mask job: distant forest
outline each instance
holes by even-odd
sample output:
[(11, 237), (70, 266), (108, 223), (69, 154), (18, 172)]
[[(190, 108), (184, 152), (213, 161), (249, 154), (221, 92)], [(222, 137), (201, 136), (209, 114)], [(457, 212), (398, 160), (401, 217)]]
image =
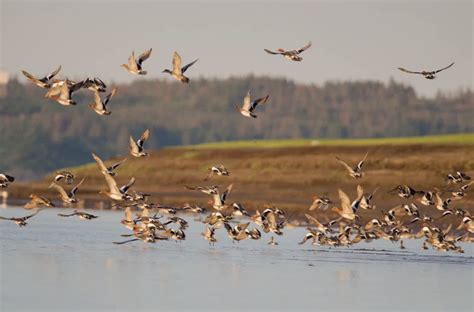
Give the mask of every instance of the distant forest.
[[(90, 153), (94, 151), (104, 158), (127, 153), (128, 136), (138, 137), (145, 128), (151, 129), (151, 138), (146, 147), (153, 149), (165, 146), (242, 139), (337, 138), (385, 137), (474, 132), (474, 99), (472, 90), (459, 91), (455, 94), (438, 94), (432, 98), (418, 97), (412, 87), (392, 82), (386, 84), (374, 81), (330, 82), (320, 85), (298, 84), (290, 80), (264, 77), (249, 76), (224, 79), (193, 79), (189, 86), (168, 80), (138, 80), (130, 84), (119, 84), (117, 94), (110, 103), (111, 116), (98, 116), (87, 106), (93, 99), (93, 94), (86, 89), (73, 94), (78, 103), (77, 107), (64, 107), (43, 97), (45, 90), (28, 83), (23, 84), (14, 79), (7, 84), (7, 96), (0, 99), (0, 170), (21, 177), (37, 177), (50, 170), (91, 161)], [(254, 98), (270, 94), (269, 101), (257, 109), (258, 119), (245, 118), (236, 111), (235, 106), (240, 104), (249, 88)]]

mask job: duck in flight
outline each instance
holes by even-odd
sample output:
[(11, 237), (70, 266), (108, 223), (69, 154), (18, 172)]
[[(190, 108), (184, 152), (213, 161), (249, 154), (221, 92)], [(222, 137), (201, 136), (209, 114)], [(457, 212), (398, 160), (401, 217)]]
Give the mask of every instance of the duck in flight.
[(54, 182), (48, 187), (50, 188), (54, 188), (59, 194), (59, 196), (64, 203), (69, 204), (77, 203), (76, 194), (77, 191), (84, 181), (84, 179), (82, 179), (68, 194), (63, 187), (59, 185)]
[(40, 196), (36, 194), (31, 194), (30, 197), (30, 201), (24, 205), (24, 208), (27, 209), (32, 209), (38, 207), (38, 206), (55, 207), (55, 206), (52, 202), (52, 201), (47, 198), (43, 196)]
[(443, 68), (437, 70), (431, 71), (424, 71), (418, 72), (420, 71), (414, 71), (408, 70), (404, 68), (399, 67), (398, 69), (401, 71), (412, 74), (418, 74), (422, 75), (427, 79), (428, 79), (432, 80), (436, 78), (436, 74), (449, 68), (453, 66), (454, 64), (454, 62), (451, 63), (451, 64)]
[(181, 66), (181, 59), (180, 55), (176, 52), (174, 52), (172, 63), (173, 68), (172, 70), (166, 69), (161, 72), (163, 73), (167, 73), (169, 74), (176, 79), (182, 82), (183, 83), (189, 83), (189, 78), (185, 76), (184, 75), (184, 74), (187, 70), (188, 69), (198, 61), (198, 59), (197, 59), (190, 63), (182, 67)]
[(23, 227), (27, 225), (28, 224), (26, 221), (39, 213), (42, 209), (38, 209), (37, 211), (30, 215), (22, 217), (11, 217), (9, 218), (0, 216), (0, 219), (3, 220), (7, 220), (15, 222), (19, 227)]
[(5, 188), (10, 184), (8, 183), (13, 183), (15, 180), (16, 179), (12, 176), (2, 173), (0, 173), (0, 188)]
[(112, 113), (107, 108), (109, 102), (112, 97), (116, 94), (118, 88), (114, 88), (105, 98), (103, 101), (100, 96), (99, 91), (94, 91), (94, 102), (90, 104), (89, 105), (90, 108), (94, 110), (97, 114), (102, 115), (109, 115)]
[(209, 172), (210, 171), (208, 175), (204, 178), (204, 181), (206, 181), (213, 177), (214, 175), (223, 176), (229, 176), (229, 171), (223, 166), (225, 165), (218, 165), (208, 168)]
[(118, 201), (130, 200), (133, 199), (133, 196), (127, 193), (130, 187), (132, 187), (135, 182), (135, 178), (133, 176), (130, 180), (126, 185), (122, 186), (119, 188), (116, 181), (115, 180), (111, 175), (107, 174), (104, 175), (107, 184), (109, 188), (109, 191), (105, 190), (102, 190), (98, 193), (103, 194), (104, 194), (113, 200)]
[(272, 51), (268, 49), (264, 49), (264, 51), (270, 54), (275, 55), (283, 55), (286, 59), (299, 62), (303, 60), (303, 59), (299, 54), (311, 47), (312, 43), (310, 41), (308, 44), (301, 48), (296, 50), (292, 50), (286, 51), (285, 50), (281, 48), (277, 49), (277, 51)]
[(73, 180), (74, 180), (74, 176), (71, 172), (67, 171), (57, 171), (54, 180), (55, 182), (59, 182), (63, 180), (67, 185), (72, 184)]
[(83, 87), (85, 81), (76, 82), (66, 79), (65, 81), (59, 82), (54, 84), (45, 95), (46, 98), (54, 100), (60, 104), (66, 106), (75, 105), (77, 104), (72, 98), (73, 93), (77, 91)]
[(128, 60), (128, 64), (122, 64), (121, 67), (123, 67), (129, 72), (132, 74), (139, 75), (146, 75), (147, 71), (143, 70), (142, 67), (142, 63), (150, 57), (152, 51), (151, 47), (150, 49), (140, 54), (138, 58), (135, 58), (135, 56), (134, 52), (129, 56)]
[(97, 163), (100, 171), (101, 171), (102, 174), (106, 175), (115, 176), (116, 174), (117, 173), (113, 171), (117, 168), (124, 162), (127, 160), (126, 158), (116, 163), (115, 163), (111, 166), (107, 167), (104, 163), (100, 157), (99, 157), (94, 153), (92, 153), (92, 156)]
[(130, 136), (129, 143), (129, 151), (132, 156), (137, 157), (144, 157), (148, 155), (144, 150), (143, 146), (145, 141), (149, 139), (150, 133), (149, 129), (148, 129), (144, 131), (139, 140), (135, 141), (132, 136)]
[(336, 160), (344, 166), (348, 171), (350, 176), (355, 178), (359, 178), (363, 177), (364, 173), (362, 171), (362, 167), (365, 162), (368, 155), (368, 152), (367, 152), (363, 160), (358, 163), (357, 166), (353, 167), (351, 167), (344, 161), (340, 158), (336, 156)]
[(250, 93), (250, 89), (244, 99), (242, 107), (236, 106), (237, 111), (239, 111), (243, 116), (248, 117), (257, 118), (257, 116), (253, 112), (259, 104), (265, 104), (269, 97), (269, 94), (264, 97), (251, 101)]
[(72, 214), (58, 214), (58, 216), (62, 217), (66, 217), (77, 216), (81, 219), (86, 220), (91, 220), (99, 217), (88, 213), (87, 213), (75, 210), (74, 211)]

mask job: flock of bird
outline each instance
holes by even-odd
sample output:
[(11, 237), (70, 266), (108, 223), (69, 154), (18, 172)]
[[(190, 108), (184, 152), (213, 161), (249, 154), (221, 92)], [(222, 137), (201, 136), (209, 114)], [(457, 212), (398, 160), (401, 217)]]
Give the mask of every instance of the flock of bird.
[[(324, 245), (333, 247), (353, 245), (362, 241), (369, 242), (380, 238), (400, 243), (400, 248), (404, 248), (403, 239), (415, 239), (424, 238), (423, 249), (427, 249), (429, 244), (434, 250), (464, 252), (457, 242), (473, 242), (474, 224), (469, 211), (449, 206), (454, 201), (463, 199), (469, 186), (474, 182), (466, 173), (456, 172), (445, 177), (450, 185), (462, 185), (458, 188), (428, 191), (417, 190), (407, 185), (399, 185), (389, 192), (409, 201), (386, 211), (380, 210), (381, 217), (362, 222), (361, 214), (362, 210), (375, 210), (374, 199), (377, 188), (368, 194), (357, 184), (357, 197), (352, 202), (344, 190), (338, 189), (340, 205), (335, 207), (331, 198), (315, 196), (305, 215), (308, 223), (307, 232), (299, 244), (312, 240), (313, 245)], [(163, 240), (185, 240), (188, 221), (176, 215), (177, 211), (207, 215), (201, 219), (205, 227), (201, 235), (213, 246), (217, 241), (214, 233), (222, 227), (233, 242), (249, 239), (256, 240), (261, 239), (262, 232), (271, 234), (268, 245), (278, 245), (274, 235), (281, 236), (284, 229), (289, 223), (284, 210), (271, 205), (264, 206), (261, 213), (257, 208), (252, 216), (240, 203), (228, 201), (234, 185), (230, 183), (223, 192), (217, 185), (184, 186), (188, 191), (200, 192), (209, 197), (209, 209), (188, 204), (178, 207), (165, 206), (152, 203), (149, 194), (132, 190), (136, 180), (132, 176), (127, 184), (119, 186), (115, 180), (116, 172), (127, 159), (108, 165), (96, 154), (91, 153), (108, 187), (100, 193), (112, 200), (113, 206), (122, 208), (125, 212), (121, 223), (130, 233), (121, 235), (130, 239), (113, 243), (120, 244), (136, 241), (152, 243)], [(78, 82), (67, 79), (55, 79), (62, 66), (40, 79), (23, 70), (25, 77), (38, 86), (48, 90), (45, 97), (65, 106), (77, 105), (71, 96), (81, 88), (94, 92), (94, 101), (88, 106), (101, 116), (111, 115), (108, 105), (117, 92), (116, 87), (103, 99), (100, 94), (107, 91), (107, 86), (100, 78), (87, 78)], [(78, 202), (76, 194), (83, 183), (84, 178), (71, 188), (76, 178), (71, 172), (58, 171), (49, 187), (57, 192), (63, 205), (70, 206)], [(38, 208), (34, 213), (26, 216), (0, 219), (13, 221), (21, 227), (26, 226), (28, 220), (36, 215), (45, 207), (55, 207), (53, 201), (43, 195), (31, 194), (30, 201), (25, 204), (26, 209)], [(120, 65), (133, 75), (146, 75), (147, 71), (143, 69), (144, 62), (151, 56), (152, 48), (135, 57), (134, 51), (129, 57), (127, 64)], [(183, 74), (199, 60), (197, 59), (182, 67), (180, 55), (175, 51), (172, 61), (172, 69), (162, 70), (182, 83), (189, 83), (190, 79)], [(269, 95), (252, 100), (249, 90), (243, 99), (242, 105), (235, 108), (245, 117), (257, 118), (254, 109), (268, 101)], [(151, 134), (147, 128), (138, 139), (129, 138), (129, 155), (139, 158), (148, 156), (144, 146)], [(353, 167), (337, 156), (337, 161), (348, 171), (348, 175), (356, 180), (365, 177), (363, 168), (369, 153)], [(300, 54), (311, 47), (311, 42), (300, 49), (287, 51), (282, 49), (275, 51), (264, 49), (268, 54), (284, 56), (288, 60), (299, 62), (303, 59)], [(223, 164), (210, 167), (203, 181), (209, 181), (215, 176), (229, 177), (230, 173)], [(399, 68), (403, 72), (422, 75), (428, 79), (434, 79), (436, 74), (451, 67), (454, 63), (439, 70), (418, 72)], [(70, 214), (57, 214), (61, 217), (76, 216), (87, 221), (99, 217), (77, 209)], [(435, 225), (435, 221), (452, 215), (458, 224), (450, 223), (445, 229)], [(13, 176), (0, 173), (0, 188), (5, 188), (16, 180)], [(338, 215), (335, 219), (325, 223), (316, 214), (329, 211)], [(433, 207), (431, 214), (421, 214), (418, 204)], [(448, 190), (452, 196), (446, 198), (442, 197)], [(131, 209), (139, 210), (134, 217)]]

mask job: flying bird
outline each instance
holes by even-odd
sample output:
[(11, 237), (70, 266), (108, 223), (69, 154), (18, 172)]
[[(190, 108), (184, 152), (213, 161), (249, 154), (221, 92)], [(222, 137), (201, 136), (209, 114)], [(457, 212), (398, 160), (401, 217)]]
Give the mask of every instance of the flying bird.
[(99, 91), (94, 91), (94, 102), (90, 104), (89, 105), (90, 108), (94, 110), (97, 114), (102, 115), (109, 115), (112, 113), (107, 108), (109, 102), (112, 97), (116, 94), (118, 88), (114, 88), (106, 97), (103, 101), (100, 96)]
[(209, 172), (210, 171), (208, 175), (204, 178), (204, 181), (206, 181), (213, 177), (214, 175), (223, 176), (229, 176), (229, 172), (224, 166), (224, 165), (218, 165), (208, 168)]
[(54, 181), (57, 182), (64, 180), (66, 184), (70, 184), (72, 183), (74, 179), (74, 175), (70, 172), (66, 171), (58, 171), (55, 176)]
[(436, 78), (436, 74), (453, 66), (454, 64), (454, 62), (449, 65), (443, 68), (437, 70), (431, 71), (420, 71), (422, 72), (416, 71), (412, 71), (399, 67), (398, 69), (404, 72), (412, 74), (418, 74), (423, 75), (426, 79), (430, 79), (431, 80)]
[(368, 152), (367, 152), (363, 160), (358, 163), (357, 166), (353, 167), (351, 167), (344, 161), (343, 160), (336, 156), (336, 160), (344, 166), (348, 171), (350, 176), (355, 178), (359, 178), (363, 177), (364, 173), (362, 171), (362, 167), (365, 162), (368, 155)]
[(69, 204), (77, 203), (76, 195), (77, 189), (81, 186), (85, 179), (83, 179), (68, 193), (66, 192), (63, 187), (54, 182), (48, 187), (55, 189), (59, 194), (59, 196), (64, 203)]
[(119, 188), (116, 181), (115, 180), (111, 175), (107, 174), (104, 175), (107, 184), (109, 188), (109, 191), (105, 190), (102, 190), (98, 193), (103, 194), (104, 194), (113, 200), (117, 201), (121, 201), (133, 199), (133, 198), (134, 197), (127, 193), (127, 192), (131, 186), (132, 187), (135, 182), (135, 178), (133, 176), (127, 184)]
[(169, 74), (176, 79), (182, 82), (183, 83), (189, 83), (189, 78), (185, 76), (184, 75), (184, 74), (189, 67), (190, 67), (198, 61), (198, 59), (197, 59), (190, 63), (182, 67), (181, 66), (181, 59), (180, 55), (176, 52), (174, 52), (172, 63), (173, 68), (172, 70), (166, 69), (161, 72), (163, 73), (167, 73)]
[(24, 208), (27, 209), (32, 209), (38, 207), (38, 206), (55, 207), (55, 206), (52, 202), (52, 201), (47, 198), (43, 196), (40, 196), (35, 194), (31, 194), (30, 197), (30, 201), (24, 205)]
[(132, 136), (130, 136), (129, 143), (129, 151), (132, 156), (137, 157), (143, 157), (148, 155), (148, 153), (144, 152), (144, 150), (143, 146), (145, 141), (149, 139), (150, 133), (149, 129), (148, 129), (144, 131), (139, 140), (135, 141)]
[(7, 220), (15, 222), (19, 227), (23, 227), (27, 225), (28, 224), (26, 221), (36, 215), (42, 210), (40, 209), (37, 210), (37, 211), (30, 215), (22, 217), (11, 217), (9, 218), (0, 216), (0, 219), (5, 220)]
[(0, 173), (0, 188), (5, 188), (10, 184), (8, 183), (13, 183), (15, 180), (16, 179), (12, 176), (2, 173)]
[(113, 164), (113, 165), (108, 167), (106, 166), (105, 165), (101, 158), (99, 157), (94, 153), (92, 153), (92, 156), (97, 163), (100, 171), (105, 175), (109, 174), (108, 175), (114, 176), (117, 174), (113, 171), (128, 159), (126, 159), (126, 158), (118, 162)]
[(128, 64), (122, 64), (121, 67), (123, 67), (129, 72), (132, 74), (139, 75), (146, 75), (148, 71), (144, 71), (142, 68), (142, 63), (150, 57), (152, 51), (151, 47), (150, 49), (144, 52), (136, 59), (135, 60), (135, 56), (134, 52), (129, 56), (128, 60)]
[(60, 104), (66, 106), (74, 105), (78, 104), (72, 99), (72, 94), (84, 86), (84, 81), (77, 82), (77, 83), (66, 79), (66, 80), (61, 83), (58, 83), (52, 86), (46, 94), (45, 96), (46, 98), (54, 100)]
[(248, 117), (257, 118), (257, 116), (253, 112), (258, 105), (266, 103), (269, 97), (269, 94), (264, 97), (251, 101), (250, 93), (250, 89), (244, 99), (242, 107), (236, 106), (237, 111), (239, 111), (243, 116)]
[(72, 214), (63, 214), (59, 213), (58, 216), (62, 217), (66, 217), (77, 216), (81, 219), (86, 220), (91, 220), (97, 218), (98, 218), (98, 216), (83, 212), (75, 210), (74, 211)]
[(105, 83), (100, 79), (96, 77), (92, 79), (90, 78), (86, 78), (84, 81), (83, 89), (84, 88), (94, 92), (96, 91), (101, 92), (105, 92), (107, 87)]
[(311, 47), (312, 43), (310, 41), (308, 44), (301, 48), (297, 50), (293, 50), (285, 51), (284, 49), (280, 48), (275, 52), (268, 49), (264, 49), (264, 51), (270, 54), (275, 55), (280, 54), (278, 55), (283, 55), (286, 59), (299, 62), (303, 60), (303, 59), (299, 54)]

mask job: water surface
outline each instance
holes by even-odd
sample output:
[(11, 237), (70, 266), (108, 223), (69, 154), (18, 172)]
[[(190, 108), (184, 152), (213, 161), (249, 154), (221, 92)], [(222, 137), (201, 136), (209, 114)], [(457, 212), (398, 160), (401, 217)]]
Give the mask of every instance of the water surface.
[[(473, 311), (473, 244), (460, 244), (465, 250), (465, 254), (445, 253), (421, 250), (422, 240), (405, 241), (406, 250), (400, 250), (396, 244), (381, 240), (370, 243), (361, 243), (349, 248), (328, 248), (297, 244), (305, 234), (305, 228), (284, 229), (285, 235), (277, 238), (279, 246), (266, 245), (271, 235), (265, 234), (260, 241), (247, 240), (234, 244), (228, 239), (223, 228), (217, 232), (217, 244), (212, 248), (199, 234), (204, 228), (203, 224), (193, 220), (195, 215), (183, 215), (190, 223), (185, 241), (178, 243), (171, 241), (150, 244), (135, 242), (123, 245), (114, 245), (111, 241), (120, 241), (127, 230), (120, 225), (121, 211), (89, 211), (101, 217), (87, 222), (76, 218), (59, 218), (56, 213), (68, 211), (64, 209), (48, 209), (31, 219), (26, 228), (20, 228), (14, 223), (0, 220), (0, 278), (0, 311), (101, 311), (105, 310), (164, 311), (188, 310), (193, 311), (377, 311), (381, 310), (400, 311)], [(22, 216), (31, 213), (21, 208), (0, 209), (1, 216)]]

